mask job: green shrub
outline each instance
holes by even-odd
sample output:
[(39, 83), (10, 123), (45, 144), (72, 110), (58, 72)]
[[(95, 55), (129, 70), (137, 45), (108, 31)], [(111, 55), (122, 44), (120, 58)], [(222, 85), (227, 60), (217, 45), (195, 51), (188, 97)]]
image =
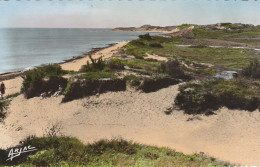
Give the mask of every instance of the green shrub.
[(129, 42), (129, 44), (140, 47), (144, 47), (145, 45), (146, 44), (142, 41), (138, 40), (133, 40)]
[(0, 101), (0, 120), (5, 118), (6, 116), (5, 108), (6, 109), (8, 105), (8, 102), (4, 101), (6, 102), (3, 101)]
[(256, 109), (260, 104), (259, 98), (254, 92), (254, 91), (245, 84), (239, 81), (235, 80), (228, 80), (226, 81), (222, 79), (213, 79), (209, 81), (204, 81), (200, 84), (188, 83), (179, 87), (179, 91), (180, 91), (175, 100), (175, 103), (182, 109), (184, 109), (187, 114), (199, 114), (203, 113), (208, 114), (212, 114), (211, 110), (212, 111), (217, 109), (222, 106), (225, 106), (231, 109), (243, 109), (252, 111)]
[(186, 76), (183, 71), (178, 60), (170, 60), (166, 62), (162, 62), (160, 67), (159, 70), (160, 71), (168, 74), (172, 77), (177, 78), (186, 78)]
[(11, 94), (5, 97), (7, 98), (5, 99), (14, 98), (20, 95), (22, 93), (13, 93), (15, 94)]
[(85, 74), (78, 77), (78, 78), (83, 79), (90, 80), (94, 80), (104, 78), (108, 78), (115, 79), (116, 77), (113, 71), (97, 71), (95, 72), (88, 72)]
[(115, 59), (110, 59), (107, 63), (109, 68), (112, 69), (119, 70), (123, 70), (124, 68), (123, 60), (117, 59), (119, 58), (113, 58)]
[(82, 66), (80, 70), (78, 71), (83, 72), (91, 72), (100, 71), (104, 69), (107, 65), (103, 59), (101, 58), (103, 57), (101, 57), (97, 59), (93, 59), (91, 55), (89, 55), (89, 57), (91, 61), (91, 62), (90, 64), (88, 60), (87, 63), (87, 64)]
[(163, 46), (159, 43), (152, 43), (148, 45), (151, 47), (158, 48), (163, 48)]
[(183, 24), (178, 27), (180, 30), (181, 30), (185, 28), (187, 28), (191, 26), (191, 24)]
[(124, 77), (124, 81), (125, 79), (126, 81), (130, 86), (134, 87), (139, 86), (141, 82), (139, 78), (134, 75), (130, 74), (132, 75), (128, 75)]
[(0, 150), (0, 164), (10, 166), (10, 165), (29, 166), (166, 166), (174, 166), (178, 167), (183, 166), (227, 166), (231, 164), (220, 162), (214, 158), (204, 156), (196, 154), (188, 155), (166, 148), (160, 148), (152, 146), (147, 146), (133, 143), (122, 139), (104, 140), (100, 140), (92, 144), (85, 145), (75, 138), (67, 137), (44, 137), (40, 138), (32, 137), (27, 138), (19, 147), (30, 146), (36, 147), (38, 151), (24, 153), (19, 156), (14, 158), (13, 161), (6, 161), (6, 157), (9, 151), (5, 150)]
[(63, 94), (66, 95), (69, 91), (72, 84), (73, 83), (72, 80), (69, 80), (67, 84)]
[(139, 35), (140, 40), (141, 39), (148, 40), (152, 40), (152, 38), (149, 33), (147, 33), (143, 35)]
[(38, 68), (28, 72), (23, 76), (24, 82), (23, 80), (22, 90), (20, 91), (24, 92), (27, 91), (29, 87), (33, 86), (35, 84), (39, 84), (42, 80), (42, 79), (46, 77), (61, 76), (65, 74), (65, 71), (62, 70), (60, 65), (58, 64), (52, 64), (41, 67), (38, 67)]

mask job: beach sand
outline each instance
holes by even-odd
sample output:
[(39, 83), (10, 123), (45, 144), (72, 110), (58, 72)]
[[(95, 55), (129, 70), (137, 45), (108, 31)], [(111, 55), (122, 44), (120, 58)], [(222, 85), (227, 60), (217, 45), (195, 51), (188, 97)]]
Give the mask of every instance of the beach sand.
[[(130, 88), (126, 91), (122, 92), (110, 92), (99, 95), (73, 101), (66, 103), (61, 103), (62, 96), (55, 98), (53, 97), (41, 100), (39, 96), (26, 100), (22, 94), (12, 100), (7, 111), (7, 117), (3, 123), (0, 123), (0, 148), (4, 148), (17, 145), (23, 139), (31, 135), (42, 136), (52, 133), (59, 135), (63, 135), (76, 137), (85, 143), (93, 142), (102, 139), (122, 138), (145, 144), (159, 146), (166, 146), (181, 152), (189, 154), (202, 152), (207, 155), (212, 156), (221, 160), (244, 165), (260, 165), (260, 111), (256, 111), (252, 112), (222, 108), (216, 112), (216, 115), (208, 116), (201, 115), (195, 116), (185, 114), (181, 111), (174, 109), (170, 115), (164, 114), (168, 109), (174, 107), (174, 99), (178, 92), (178, 84), (152, 93), (143, 93)], [(12, 80), (5, 81), (7, 88), (7, 93), (16, 92), (21, 87), (22, 79), (18, 77)], [(77, 70), (81, 64), (86, 62), (86, 57), (84, 59), (62, 65), (63, 69)], [(100, 51), (105, 56), (109, 57), (114, 54), (115, 50), (126, 44), (122, 43)], [(53, 127), (56, 127), (54, 131), (49, 130)], [(96, 55), (101, 56), (97, 52)]]
[[(119, 43), (112, 46), (104, 49), (100, 51), (99, 51), (93, 55), (92, 54), (92, 58), (96, 59), (100, 57), (104, 57), (102, 58), (105, 59), (112, 57), (117, 51), (117, 49), (121, 48), (127, 44), (127, 42), (121, 42), (123, 43)], [(91, 62), (88, 56), (81, 59), (74, 60), (74, 61), (62, 64), (61, 66), (63, 70), (69, 70), (78, 71), (81, 67), (81, 66), (86, 64), (87, 61)]]

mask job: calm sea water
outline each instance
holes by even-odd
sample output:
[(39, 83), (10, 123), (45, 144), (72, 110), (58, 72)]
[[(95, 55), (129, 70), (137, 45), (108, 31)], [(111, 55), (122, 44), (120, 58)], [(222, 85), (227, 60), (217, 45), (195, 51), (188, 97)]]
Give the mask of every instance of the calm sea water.
[(80, 55), (84, 52), (90, 51), (92, 48), (99, 47), (104, 47), (111, 43), (115, 43), (137, 39), (139, 35), (144, 33), (138, 32), (114, 32), (109, 29), (0, 29), (0, 73), (13, 71), (22, 70), (27, 67), (33, 66), (37, 66), (50, 63), (57, 63), (69, 58)]

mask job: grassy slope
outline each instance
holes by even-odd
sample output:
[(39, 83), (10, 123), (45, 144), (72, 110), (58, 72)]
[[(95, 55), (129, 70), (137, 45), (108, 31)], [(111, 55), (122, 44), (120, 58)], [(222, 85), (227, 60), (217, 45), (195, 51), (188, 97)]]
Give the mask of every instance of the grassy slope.
[[(172, 58), (176, 58), (184, 61), (187, 63), (193, 62), (204, 63), (210, 63), (214, 65), (222, 66), (231, 70), (236, 70), (247, 67), (253, 59), (258, 58), (260, 56), (253, 51), (241, 49), (223, 48), (216, 48), (204, 47), (200, 48), (192, 47), (176, 47), (175, 44), (179, 44), (183, 41), (180, 39), (171, 39), (160, 37), (153, 37), (154, 40), (148, 41), (141, 39), (136, 40), (145, 44), (143, 45), (139, 45), (133, 42), (126, 45), (125, 53), (129, 54), (141, 56), (145, 56), (145, 53), (156, 54), (165, 57)], [(149, 47), (149, 43), (160, 43), (164, 48), (155, 48)]]
[(258, 27), (254, 27), (246, 29), (241, 30), (229, 31), (222, 30), (218, 31), (212, 30), (205, 30), (202, 28), (198, 26), (194, 28), (193, 33), (194, 37), (198, 39), (200, 38), (213, 39), (222, 39), (231, 38), (247, 36), (255, 36), (260, 35), (260, 28)]
[(161, 148), (150, 146), (142, 145), (126, 141), (121, 139), (119, 140), (101, 140), (93, 144), (84, 145), (80, 141), (75, 138), (61, 137), (45, 137), (41, 138), (30, 138), (26, 139), (23, 145), (30, 145), (36, 147), (39, 151), (35, 154), (28, 157), (26, 161), (19, 165), (22, 166), (94, 166), (140, 166), (144, 167), (163, 166), (173, 166), (177, 167), (182, 166), (226, 166), (230, 164), (217, 161), (213, 158), (203, 156), (195, 154), (191, 155), (185, 155), (170, 149), (161, 147)]

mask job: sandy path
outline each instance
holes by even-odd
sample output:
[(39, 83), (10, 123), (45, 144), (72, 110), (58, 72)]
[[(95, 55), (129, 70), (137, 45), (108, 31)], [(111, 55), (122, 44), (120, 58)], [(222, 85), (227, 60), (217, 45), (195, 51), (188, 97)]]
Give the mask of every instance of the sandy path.
[(26, 100), (20, 95), (13, 100), (8, 111), (8, 116), (5, 121), (5, 126), (0, 126), (0, 147), (5, 147), (17, 144), (22, 139), (29, 135), (34, 135), (41, 136), (48, 133), (49, 129), (54, 125), (58, 126), (57, 134), (75, 136), (85, 143), (92, 142), (103, 138), (107, 139), (121, 137), (125, 139), (151, 145), (163, 146), (167, 146), (185, 153), (203, 152), (222, 160), (238, 163), (245, 165), (260, 165), (260, 140), (259, 136), (260, 130), (260, 111), (250, 112), (235, 110), (229, 110), (223, 108), (217, 112), (217, 115), (209, 116), (200, 116), (192, 121), (187, 121), (188, 118), (192, 118), (193, 116), (186, 115), (181, 111), (173, 111), (172, 115), (167, 115), (163, 112), (174, 104), (174, 98), (177, 94), (178, 84), (155, 92), (146, 94), (130, 90), (123, 92), (111, 92), (79, 100), (75, 100), (69, 103), (61, 104), (60, 103), (62, 97), (41, 100), (38, 97)]
[(6, 89), (5, 96), (13, 94), (20, 92), (22, 85), (23, 79), (20, 77), (16, 77), (16, 78), (4, 81), (3, 81), (6, 87)]
[[(104, 50), (99, 51), (93, 55), (92, 54), (92, 58), (96, 58), (94, 59), (101, 57), (101, 55), (104, 59), (114, 56), (112, 55), (118, 51), (116, 50), (126, 45), (128, 43), (126, 42), (121, 42), (123, 43), (119, 43), (112, 46), (108, 48), (102, 49)], [(81, 68), (82, 65), (85, 65), (87, 61), (91, 62), (89, 58), (90, 57), (87, 57), (80, 59), (70, 62), (66, 63), (61, 65), (62, 69), (66, 70), (70, 70), (77, 71)]]
[(146, 53), (147, 56), (143, 58), (146, 59), (154, 59), (158, 61), (165, 61), (169, 60), (165, 57), (164, 57), (154, 54), (153, 55)]

